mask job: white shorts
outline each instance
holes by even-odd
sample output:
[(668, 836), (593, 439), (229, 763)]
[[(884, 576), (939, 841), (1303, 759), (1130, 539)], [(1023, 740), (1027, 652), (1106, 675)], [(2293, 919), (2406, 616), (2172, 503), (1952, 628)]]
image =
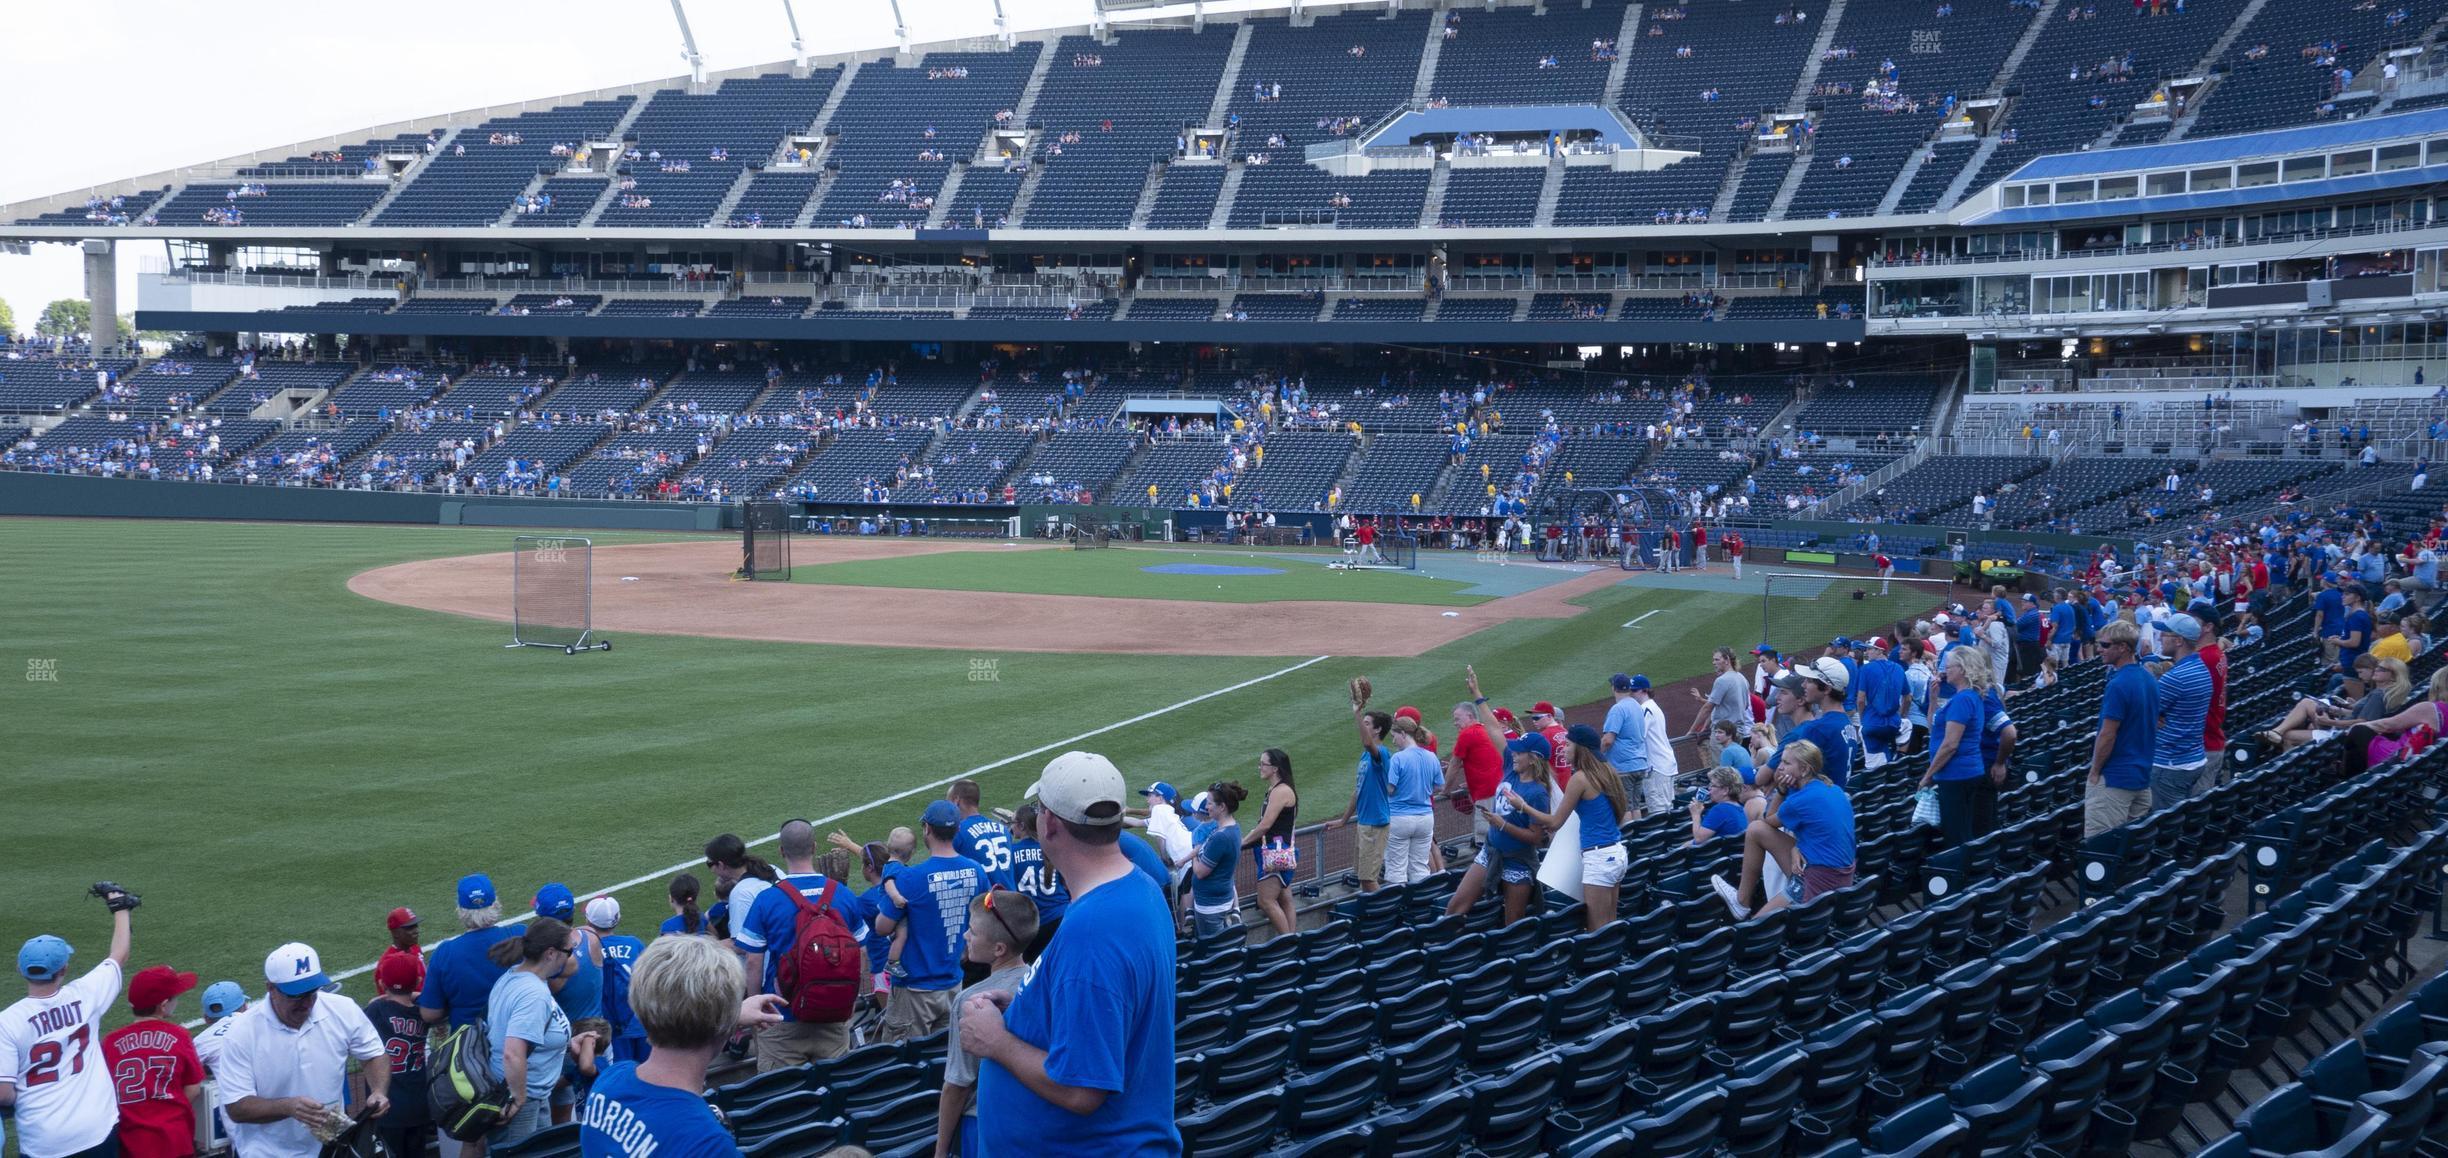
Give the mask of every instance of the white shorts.
[(1616, 887), (1626, 874), (1628, 864), (1626, 848), (1621, 842), (1607, 846), (1584, 849), (1582, 855), (1582, 882), (1585, 887)]

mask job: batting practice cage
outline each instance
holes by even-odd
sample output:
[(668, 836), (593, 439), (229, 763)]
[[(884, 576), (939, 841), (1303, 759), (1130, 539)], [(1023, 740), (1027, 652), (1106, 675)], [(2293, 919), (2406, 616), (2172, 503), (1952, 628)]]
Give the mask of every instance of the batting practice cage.
[(1067, 549), (1078, 550), (1110, 547), (1114, 536), (1110, 527), (1065, 524), (1061, 534)]
[(1679, 566), (1689, 566), (1691, 545), (1688, 538), (1693, 515), (1685, 501), (1666, 488), (1638, 485), (1609, 487), (1573, 487), (1557, 497), (1547, 517), (1564, 528), (1564, 534), (1554, 541), (1557, 561), (1612, 560), (1627, 571), (1661, 569), (1666, 530), (1672, 527), (1684, 533)]
[(611, 650), (611, 641), (593, 639), (591, 620), (591, 539), (571, 536), (519, 536), (514, 539), (513, 566), (513, 640), (507, 647), (555, 647), (570, 655), (585, 650)]
[(1839, 637), (1864, 640), (1876, 636), (1893, 640), (1898, 622), (1908, 626), (1946, 608), (1958, 590), (1948, 579), (1918, 576), (1883, 579), (1876, 575), (1846, 575), (1759, 570), (1746, 577), (1763, 582), (1761, 642), (1785, 655), (1817, 653)]
[(1373, 543), (1363, 546), (1355, 534), (1345, 533), (1340, 540), (1344, 559), (1327, 565), (1332, 569), (1353, 570), (1418, 570), (1418, 538), (1413, 533), (1385, 532), (1377, 535)]
[(789, 581), (791, 575), (791, 535), (788, 504), (776, 501), (743, 501), (741, 505), (742, 558), (737, 577), (744, 579)]

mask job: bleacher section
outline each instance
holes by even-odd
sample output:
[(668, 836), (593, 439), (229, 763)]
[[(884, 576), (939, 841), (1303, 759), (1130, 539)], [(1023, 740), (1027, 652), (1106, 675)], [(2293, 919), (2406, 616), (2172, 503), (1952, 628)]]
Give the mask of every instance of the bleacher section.
[(1542, 186), (1547, 174), (1542, 167), (1458, 168), (1451, 172), (1437, 223), (1447, 227), (1525, 227), (1534, 225)]
[(1430, 173), (1425, 170), (1380, 171), (1359, 177), (1344, 177), (1298, 164), (1271, 164), (1246, 168), (1232, 206), (1229, 227), (1237, 229), (1252, 229), (1278, 225), (1348, 229), (1395, 229), (1415, 227), (1423, 210)]
[(685, 467), (695, 456), (702, 435), (694, 431), (628, 432), (617, 436), (567, 468), (569, 491), (579, 497), (630, 497), (651, 493), (657, 483)]
[(1226, 315), (1237, 320), (1291, 322), (1313, 321), (1318, 317), (1323, 306), (1323, 297), (1313, 294), (1240, 294), (1225, 306)]
[[(278, 398), (310, 396), (337, 387), (358, 370), (355, 365), (338, 362), (308, 363), (257, 361), (250, 372), (244, 372), (203, 407), (206, 412), (232, 417), (245, 416), (263, 402)], [(369, 385), (367, 397), (372, 398), (388, 387), (381, 384)], [(376, 402), (364, 411), (370, 413), (383, 404)], [(343, 408), (353, 417), (358, 411), (352, 406)]]
[[(2125, 4), (2097, 4), (2089, 19), (2070, 19), (2063, 13), (2046, 27), (2011, 82), (2020, 92), (2011, 101), (2004, 124), (2017, 139), (2000, 143), (1968, 187), (1984, 188), (2040, 154), (2084, 149), (2164, 80), (2187, 75), (2245, 5), (2245, 0), (2189, 0), (2182, 14), (2167, 6), (2157, 17)], [(2116, 79), (2101, 71), (2112, 60), (2133, 79)], [(2291, 61), (2300, 45), (2272, 47)]]
[(1332, 319), (1346, 321), (1386, 321), (1390, 322), (1419, 321), (1424, 315), (1427, 303), (1424, 299), (1413, 297), (1376, 297), (1362, 298), (1346, 297), (1337, 299), (1333, 309)]
[(924, 464), (922, 477), (914, 478), (895, 490), (891, 501), (902, 503), (1002, 501), (1001, 487), (1035, 441), (1035, 434), (1016, 431), (949, 431)]
[(774, 495), (782, 479), (793, 471), (804, 458), (814, 441), (805, 433), (778, 427), (749, 427), (735, 431), (718, 442), (710, 453), (687, 471), (682, 485), (698, 493), (707, 493), (716, 488), (731, 495), (743, 497)]
[(61, 414), (99, 393), (97, 374), (106, 373), (115, 378), (135, 368), (131, 360), (46, 359), (0, 360), (0, 413), (37, 414)]
[(1840, 434), (1870, 435), (1917, 432), (1926, 424), (1944, 384), (1932, 378), (1904, 375), (1859, 375), (1842, 382), (1822, 384), (1793, 421), (1797, 429), (1821, 435)]
[(1437, 434), (1387, 433), (1371, 435), (1367, 451), (1337, 509), (1361, 513), (1410, 512), (1412, 495), (1420, 495), (1424, 503), (1447, 464), (1449, 444), (1446, 436)]
[(362, 180), (348, 183), (271, 182), (256, 184), (191, 184), (154, 210), (152, 216), (163, 226), (337, 226), (357, 223), (390, 188), (385, 182)]
[(554, 146), (579, 146), (605, 136), (624, 116), (635, 97), (626, 96), (490, 120), (460, 131), (450, 148), (432, 157), (418, 176), (370, 223), (385, 226), (487, 226), (499, 219), (539, 173), (559, 171), (564, 161), (553, 154)]
[(1064, 37), (1052, 47), (1053, 61), (1033, 108), (1031, 121), (1042, 127), (1036, 163), (1043, 166), (1023, 224), (1030, 228), (1121, 228), (1127, 226), (1151, 164), (1175, 157), (1184, 127), (1204, 122), (1234, 37), (1229, 26), (1201, 32), (1146, 31), (1105, 44), (1086, 36)]
[(1227, 170), (1222, 164), (1208, 165), (1170, 165), (1162, 180), (1146, 226), (1151, 229), (1206, 229), (1219, 199)]
[(1888, 519), (1900, 522), (1922, 522), (1966, 504), (1975, 492), (1995, 494), (2002, 485), (2029, 477), (2049, 467), (2048, 459), (2035, 457), (1972, 455), (1942, 455), (1929, 458), (1885, 483), (1878, 494), (1866, 495), (1830, 515)]
[(1602, 0), (1587, 7), (1576, 4), (1551, 6), (1542, 16), (1527, 8), (1504, 8), (1493, 11), (1454, 8), (1442, 14), (1447, 29), (1430, 95), (1458, 105), (1545, 104), (1586, 104), (1601, 101), (1611, 64), (1594, 50), (1594, 42), (1617, 39), (1625, 10), (1621, 0)]
[[(1823, 64), (1820, 80), (1855, 84), (1855, 94), (1827, 96), (1823, 113), (1815, 121), (1809, 168), (1784, 216), (1795, 220), (1868, 215), (1875, 209), (1909, 159), (1960, 101), (1988, 86), (2013, 44), (2030, 24), (2033, 11), (1988, 0), (1967, 0), (1944, 19), (1932, 16), (1938, 5), (1909, 8), (1903, 19), (1895, 6), (1878, 4), (1848, 5), (1833, 45), (1857, 52), (1854, 58)], [(1889, 95), (1874, 99), (1867, 95), (1875, 82)], [(1882, 80), (1882, 67), (1892, 61), (1894, 76)]]
[(604, 366), (596, 367), (581, 366), (572, 372), (562, 384), (543, 397), (539, 405), (542, 411), (575, 419), (591, 418), (598, 415), (634, 412), (643, 408), (670, 375), (669, 368)]
[(1021, 477), (1023, 502), (1041, 499), (1050, 491), (1068, 492), (1084, 488), (1094, 497), (1119, 502), (1124, 496), (1108, 494), (1110, 485), (1129, 460), (1137, 441), (1129, 434), (1098, 432), (1059, 432), (1050, 436), (1045, 446), (1029, 462)]
[(785, 494), (817, 501), (853, 501), (861, 498), (861, 484), (872, 479), (887, 489), (894, 485), (896, 469), (916, 465), (934, 434), (924, 429), (850, 429), (834, 433), (797, 474), (781, 488)]
[(703, 311), (704, 303), (696, 300), (616, 298), (606, 302), (596, 316), (603, 317), (695, 317)]
[[(2206, 95), (2187, 138), (2257, 131), (2310, 121), (2329, 115), (2320, 106), (2340, 90), (2332, 75), (2341, 67), (2359, 72), (2385, 50), (2421, 42), (2426, 29), (2448, 9), (2443, 0), (2390, 0), (2384, 3), (2346, 5), (2272, 3), (2264, 6), (2236, 39), (2219, 65), (2225, 73)], [(2307, 57), (2305, 49), (2315, 44), (2329, 48), (2318, 57)], [(2266, 51), (2255, 60), (2256, 47)]]
[(152, 207), (169, 189), (164, 187), (106, 198), (93, 197), (85, 204), (21, 219), (17, 224), (82, 226), (93, 224), (131, 224), (145, 219)]
[(447, 409), (457, 406), (464, 415), (487, 418), (516, 413), (524, 409), (551, 387), (557, 379), (553, 373), (501, 367), (482, 367), (458, 374), (434, 401), (434, 405)]
[[(1310, 27), (1294, 28), (1287, 19), (1272, 17), (1251, 20), (1251, 37), (1228, 108), (1228, 118), (1238, 118), (1232, 141), (1232, 157), (1236, 162), (1253, 153), (1268, 153), (1271, 163), (1251, 172), (1300, 165), (1304, 146), (1350, 135), (1320, 123), (1372, 125), (1410, 98), (1432, 13), (1408, 11), (1391, 13), (1365, 11), (1318, 17)], [(1261, 85), (1281, 95), (1261, 101), (1256, 95)], [(1285, 146), (1269, 149), (1266, 141), (1281, 135)]]
[(433, 138), (418, 134), (409, 134), (349, 145), (326, 151), (320, 156), (294, 156), (284, 161), (248, 166), (239, 170), (239, 177), (290, 177), (307, 178), (356, 175), (378, 171), (369, 167), (380, 165), (379, 158), (387, 154), (422, 155)]
[(237, 376), (240, 368), (234, 363), (199, 363), (176, 359), (165, 359), (150, 364), (121, 380), (107, 403), (107, 409), (142, 414), (168, 414), (190, 409), (210, 396)]
[[(813, 71), (805, 80), (782, 73), (727, 80), (711, 93), (699, 95), (677, 90), (657, 91), (632, 125), (620, 176), (635, 186), (624, 188), (606, 207), (598, 222), (606, 227), (698, 225), (707, 223), (750, 162), (762, 163), (774, 155), (787, 134), (807, 132), (841, 74), (839, 67)], [(793, 204), (779, 224), (788, 225), (799, 207)]]
[(821, 175), (810, 170), (762, 172), (754, 176), (729, 214), (727, 225), (781, 228), (792, 225), (821, 181)]
[(1263, 455), (1235, 481), (1234, 507), (1294, 511), (1320, 509), (1334, 483), (1341, 477), (1353, 451), (1353, 441), (1347, 434), (1327, 432), (1281, 432), (1267, 436), (1262, 443)]
[[(1027, 41), (1011, 52), (932, 52), (907, 69), (875, 64), (862, 66), (827, 126), (836, 139), (826, 158), (841, 169), (815, 218), (830, 227), (862, 217), (876, 227), (921, 223), (931, 211), (920, 206), (938, 193), (952, 161), (969, 159), (993, 124), (995, 112), (1013, 109), (1044, 45)], [(919, 160), (920, 152), (940, 153), (944, 160)]]

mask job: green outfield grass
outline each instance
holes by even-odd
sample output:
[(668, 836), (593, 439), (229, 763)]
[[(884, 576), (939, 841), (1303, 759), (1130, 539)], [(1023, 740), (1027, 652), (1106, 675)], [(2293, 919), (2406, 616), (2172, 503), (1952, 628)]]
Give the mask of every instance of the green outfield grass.
[[(1339, 813), (1350, 793), (1354, 746), (1343, 688), (1351, 675), (1370, 674), (1386, 704), (1417, 703), (1440, 732), (1471, 661), (1500, 703), (1594, 701), (1613, 670), (1640, 670), (1661, 681), (1705, 672), (1708, 648), (1757, 634), (1757, 597), (1616, 587), (1583, 598), (1591, 613), (1572, 620), (1505, 623), (1415, 660), (1330, 659), (1277, 675), (1336, 646), (1286, 658), (1079, 656), (867, 649), (636, 635), (589, 656), (503, 648), (506, 626), (372, 602), (345, 590), (350, 574), (406, 559), (504, 550), (511, 530), (27, 519), (0, 523), (0, 589), (10, 593), (0, 678), (0, 791), (11, 823), (0, 947), (44, 931), (67, 936), (86, 965), (99, 958), (108, 923), (83, 886), (106, 876), (143, 892), (135, 955), (253, 984), (264, 952), (290, 938), (316, 944), (333, 970), (370, 963), (384, 942), (382, 914), (402, 903), (428, 914), (429, 940), (448, 930), (451, 881), (484, 869), (518, 905), (549, 879), (589, 893), (688, 859), (715, 832), (764, 837), (790, 816), (831, 817), (862, 839), (911, 820), (936, 789), (871, 808), (873, 802), (1147, 713), (1162, 714), (1067, 745), (1106, 752), (1135, 780), (1255, 782), (1255, 753), (1279, 745), (1295, 758), (1306, 819)], [(1051, 753), (1011, 761), (979, 775), (990, 804), (1013, 804)], [(622, 891), (630, 923), (650, 930), (665, 914), (659, 880)], [(1099, 566), (1185, 555), (1116, 551), (1001, 558)], [(1412, 575), (1324, 576), (1368, 586), (1427, 585)], [(1167, 712), (1167, 707), (1250, 680), (1264, 681)], [(1668, 705), (1678, 731), (1695, 705)], [(605, 544), (649, 537), (595, 534)]]
[[(1001, 550), (991, 547), (982, 550), (794, 566), (792, 581), (840, 585), (1254, 603), (1307, 600), (1467, 606), (1485, 602), (1488, 597), (1462, 594), (1471, 584), (1431, 578), (1404, 572), (1348, 572), (1245, 550), (1117, 547), (1099, 550)], [(1256, 575), (1208, 575), (1147, 572), (1147, 566), (1198, 565), (1269, 568), (1279, 573)]]

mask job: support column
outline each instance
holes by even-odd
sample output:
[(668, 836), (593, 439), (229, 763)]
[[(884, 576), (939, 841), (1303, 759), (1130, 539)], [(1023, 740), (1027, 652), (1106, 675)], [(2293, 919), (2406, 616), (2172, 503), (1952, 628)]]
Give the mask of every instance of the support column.
[(117, 349), (124, 337), (119, 333), (116, 295), (117, 282), (114, 244), (109, 240), (92, 239), (84, 241), (86, 295), (91, 307), (90, 338), (97, 355)]

